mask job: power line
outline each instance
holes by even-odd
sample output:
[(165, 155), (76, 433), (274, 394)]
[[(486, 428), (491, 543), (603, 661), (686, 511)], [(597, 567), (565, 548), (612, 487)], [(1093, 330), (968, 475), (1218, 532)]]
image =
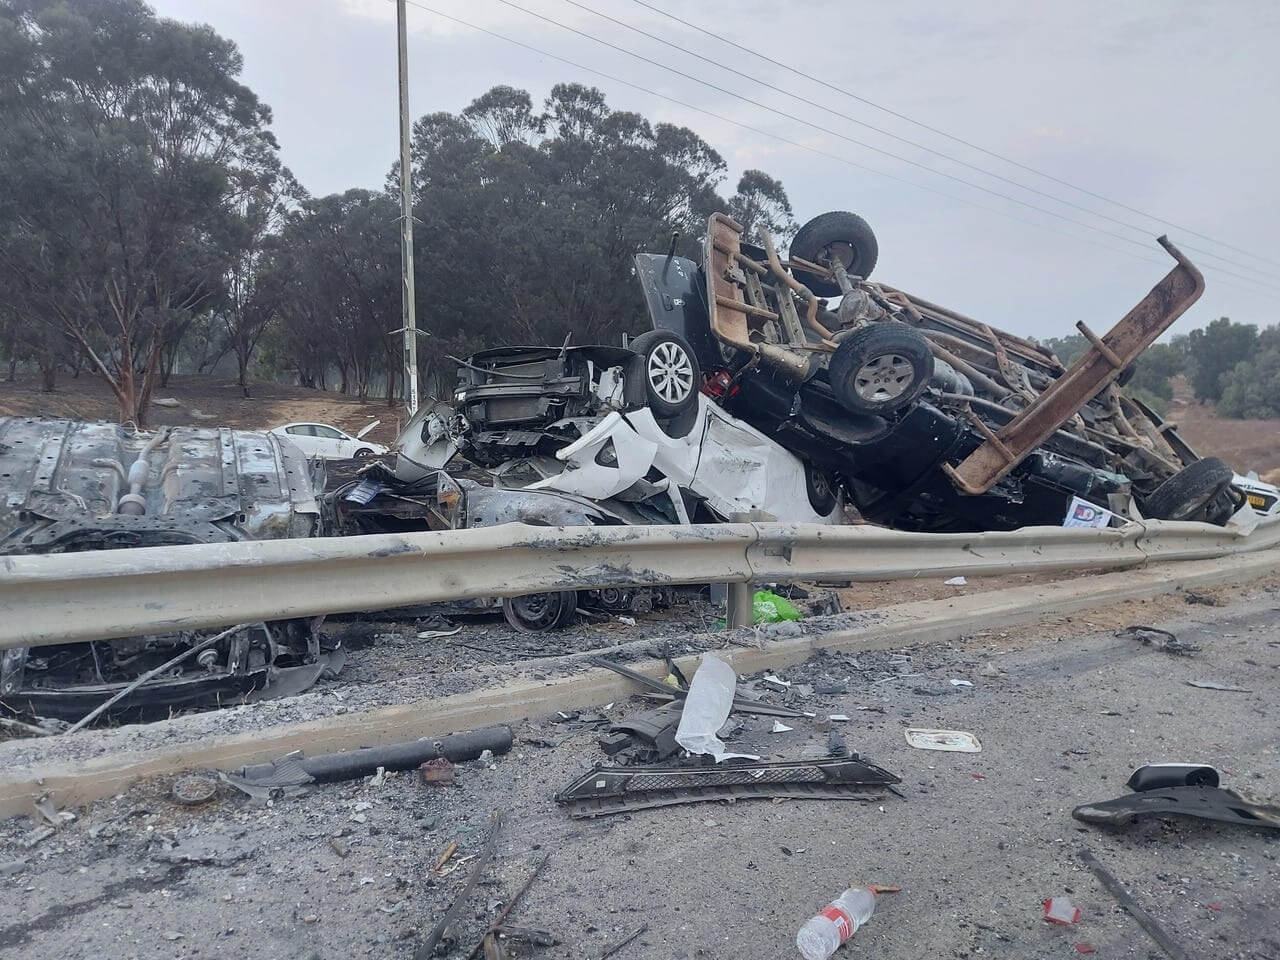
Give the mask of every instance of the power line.
[[(738, 43), (720, 34), (683, 19), (644, 0), (632, 0), (637, 4), (729, 46), (856, 101), (971, 149), (1091, 197), (1177, 230), (1272, 265), (1280, 266), (1280, 261), (1270, 259), (1146, 212), (1030, 166), (1010, 157), (979, 145), (842, 88)], [(1210, 252), (1184, 244), (1187, 248), (1213, 256)]]
[[(575, 0), (563, 0), (563, 2), (701, 61), (706, 60), (727, 72), (797, 101), (838, 117), (849, 122), (1009, 185), (1128, 229), (1147, 235), (1148, 227), (1125, 221), (987, 169), (888, 130), (869, 123), (801, 95), (777, 86), (722, 62), (709, 59), (695, 51), (586, 5)], [(1227, 264), (1279, 281), (1280, 276), (1263, 271), (1253, 265), (1240, 263), (1222, 255), (1189, 246), (1187, 248), (1222, 261)], [(646, 2), (640, 5), (653, 9)], [(672, 17), (682, 23), (686, 22)]]
[[(496, 0), (501, 4), (645, 63), (686, 79), (780, 117), (800, 123), (818, 131), (918, 168), (1004, 200), (1108, 236), (1143, 249), (1148, 249), (1147, 244), (1132, 238), (1009, 195), (874, 145), (813, 122), (799, 118), (754, 99), (621, 46), (519, 5), (512, 0)], [(1280, 286), (1257, 278), (1240, 274), (1218, 267), (1218, 273), (1263, 286), (1280, 293)]]
[[(1008, 219), (1139, 260), (1163, 266), (1167, 261), (1076, 234), (1042, 222), (1031, 220), (883, 171), (760, 128), (755, 127), (568, 58), (436, 9), (416, 0), (406, 0), (407, 4), (441, 18), (591, 74), (622, 85), (658, 99), (686, 108), (728, 124), (814, 154), (975, 208)], [(1263, 296), (1263, 291), (1221, 280), (1224, 285)]]

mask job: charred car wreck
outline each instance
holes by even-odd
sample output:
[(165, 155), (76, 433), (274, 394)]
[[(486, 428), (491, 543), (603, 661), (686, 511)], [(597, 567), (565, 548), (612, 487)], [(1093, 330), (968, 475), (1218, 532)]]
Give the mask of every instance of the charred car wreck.
[[(316, 535), (320, 515), (308, 462), (295, 447), (269, 434), (218, 428), (165, 428), (146, 435), (115, 425), (9, 417), (0, 419), (0, 475), (6, 496), (0, 504), (0, 554), (37, 554)], [(240, 702), (243, 698), (287, 694), (308, 687), (324, 670), (339, 668), (342, 650), (323, 650), (310, 620), (250, 624), (141, 686), (119, 702), (115, 716), (154, 716), (195, 704)], [(192, 631), (166, 635), (6, 650), (0, 658), (0, 702), (14, 710), (39, 716), (76, 720), (150, 670), (219, 631)]]

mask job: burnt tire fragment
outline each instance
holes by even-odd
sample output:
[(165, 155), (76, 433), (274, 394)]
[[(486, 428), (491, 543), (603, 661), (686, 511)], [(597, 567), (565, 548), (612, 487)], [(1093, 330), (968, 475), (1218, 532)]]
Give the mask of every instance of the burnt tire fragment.
[[(835, 211), (822, 214), (805, 223), (796, 234), (789, 248), (789, 256), (825, 266), (832, 259), (838, 259), (851, 277), (868, 277), (874, 268), (878, 257), (878, 244), (872, 228), (862, 217), (848, 211)], [(828, 297), (840, 296), (842, 292), (836, 281), (801, 269), (793, 269), (793, 274), (817, 296)]]
[(578, 595), (576, 591), (551, 591), (503, 599), (502, 605), (503, 615), (509, 625), (522, 632), (541, 632), (566, 626), (572, 621), (577, 607)]
[(934, 371), (934, 358), (927, 340), (917, 331), (897, 321), (871, 322), (843, 339), (831, 358), (828, 370), (828, 380), (837, 399), (846, 409), (859, 414), (882, 415), (896, 413), (914, 404), (927, 388)]

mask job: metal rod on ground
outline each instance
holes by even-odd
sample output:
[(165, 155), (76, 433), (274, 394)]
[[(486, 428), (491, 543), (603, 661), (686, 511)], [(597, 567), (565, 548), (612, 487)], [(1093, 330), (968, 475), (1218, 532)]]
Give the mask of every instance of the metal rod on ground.
[(455, 919), (458, 912), (471, 894), (481, 874), (489, 862), (493, 855), (502, 824), (502, 813), (496, 810), (493, 815), (493, 824), (486, 844), (465, 884), (428, 936), (413, 953), (414, 960), (429, 960), (433, 954), (436, 946)]
[(406, 0), (397, 0), (398, 81), (399, 91), (401, 225), (402, 231), (402, 321), (404, 344), (404, 386), (403, 395), (408, 416), (413, 416), (419, 404), (417, 369), (417, 342), (413, 247), (412, 174), (410, 148), (411, 135), (408, 88)]
[[(534, 866), (532, 873), (525, 882), (502, 909), (491, 923), (486, 935), (495, 931), (498, 927), (502, 926), (504, 921), (530, 887), (549, 859), (549, 855), (541, 858)], [(472, 950), (467, 959), (472, 960), (482, 949), (484, 945), (484, 937)]]
[(1136, 900), (1119, 880), (1101, 865), (1091, 851), (1084, 849), (1079, 854), (1081, 860), (1118, 902), (1162, 949), (1174, 960), (1189, 960), (1188, 955), (1140, 904)]
[(143, 674), (127, 686), (66, 730), (63, 736), (75, 733), (102, 714), (107, 709), (131, 693), (147, 681), (177, 665), (194, 654), (212, 645), (238, 631), (249, 627), (248, 623), (236, 625), (197, 643), (165, 663)]
[(607, 949), (601, 955), (599, 960), (606, 960), (642, 934), (649, 928), (647, 922), (623, 939)]

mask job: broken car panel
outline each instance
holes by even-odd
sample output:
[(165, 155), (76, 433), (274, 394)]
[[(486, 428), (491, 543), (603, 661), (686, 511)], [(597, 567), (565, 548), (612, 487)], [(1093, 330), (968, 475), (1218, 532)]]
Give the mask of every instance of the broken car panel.
[[(308, 463), (295, 447), (269, 434), (220, 428), (171, 427), (144, 434), (111, 424), (10, 417), (0, 419), (0, 474), (5, 484), (5, 499), (0, 505), (0, 554), (35, 554), (245, 540), (315, 536), (320, 515)], [(185, 631), (178, 634), (124, 638), (96, 643), (10, 649), (0, 659), (0, 700), (12, 709), (75, 721), (146, 672), (215, 632)], [(114, 709), (120, 713), (159, 714), (193, 704), (228, 703), (249, 695), (260, 695), (277, 680), (294, 692), (299, 678), (286, 669), (304, 667), (312, 683), (328, 663), (308, 620), (253, 624), (195, 655), (193, 660), (140, 686)]]

